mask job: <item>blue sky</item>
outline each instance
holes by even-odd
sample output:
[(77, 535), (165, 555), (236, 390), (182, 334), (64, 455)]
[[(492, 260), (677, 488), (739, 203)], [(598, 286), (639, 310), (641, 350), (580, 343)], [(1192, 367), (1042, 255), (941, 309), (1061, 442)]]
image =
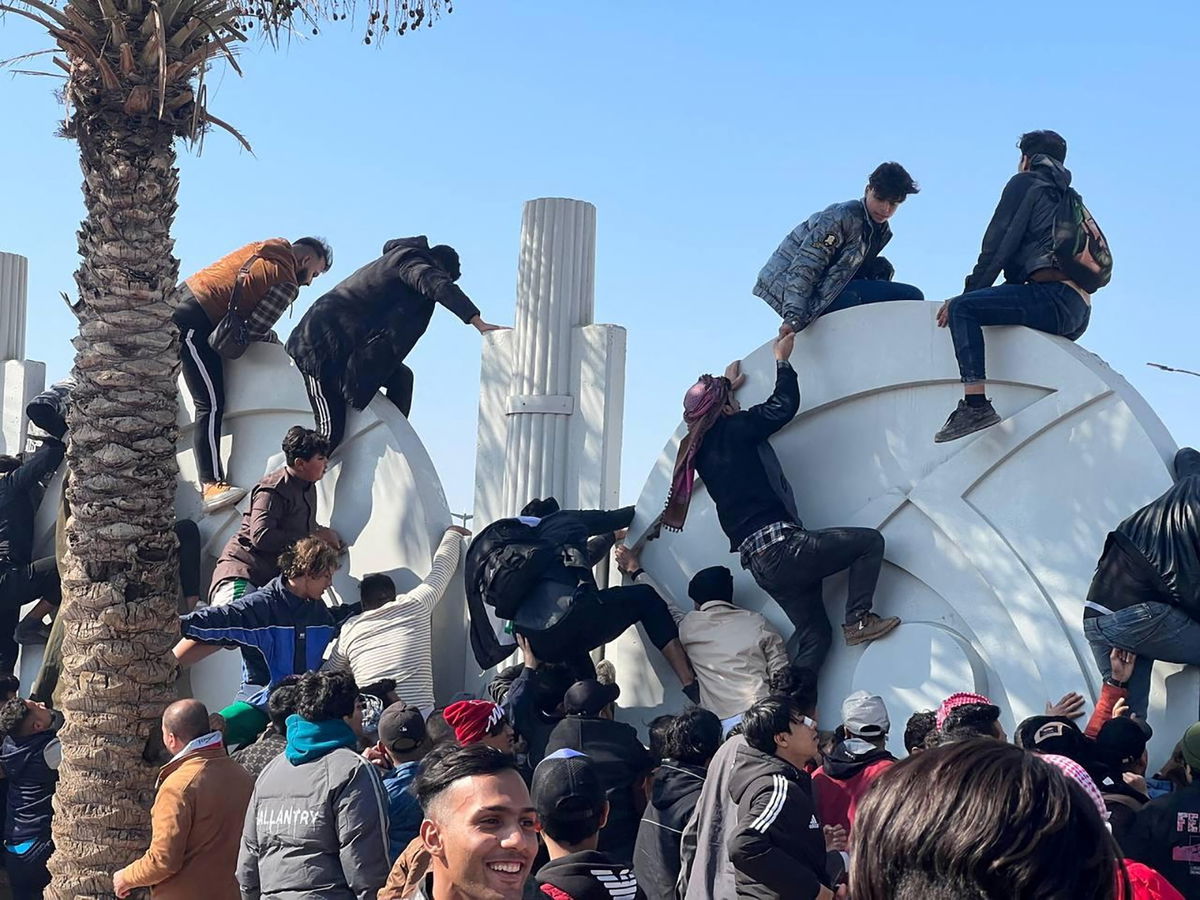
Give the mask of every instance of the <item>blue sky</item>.
[[(902, 279), (939, 299), (958, 292), (1000, 191), (1018, 161), (1013, 142), (1022, 131), (1048, 126), (1067, 136), (1075, 181), (1115, 247), (1114, 283), (1099, 294), (1083, 345), (1105, 359), (1147, 397), (1180, 443), (1200, 443), (1200, 379), (1148, 369), (1149, 360), (1200, 370), (1193, 240), (1200, 188), (1196, 175), (1195, 34), (1200, 14), (1191, 4), (1084, 4), (856, 4), (458, 0), (454, 13), (422, 32), (366, 48), (359, 27), (343, 22), (276, 52), (254, 43), (242, 50), (243, 79), (220, 67), (208, 79), (212, 111), (239, 127), (255, 147), (251, 156), (221, 131), (209, 135), (200, 156), (183, 148), (175, 247), (185, 275), (250, 239), (318, 233), (334, 242), (337, 265), (296, 304), (300, 311), (323, 289), (375, 256), (388, 238), (423, 233), (460, 249), (464, 287), (491, 321), (512, 322), (521, 203), (537, 196), (575, 196), (598, 206), (597, 319), (629, 328), (622, 494), (632, 501), (678, 417), (678, 397), (699, 370), (716, 370), (765, 341), (777, 325), (771, 310), (749, 293), (756, 273), (785, 232), (817, 208), (858, 195), (869, 171), (885, 158), (903, 162), (924, 186), (893, 219), (896, 236), (887, 252)], [(27, 255), (31, 262), (28, 356), (46, 361), (51, 379), (69, 369), (74, 321), (57, 295), (71, 289), (81, 205), (75, 147), (53, 135), (62, 114), (51, 78), (0, 76), (0, 249)], [(443, 310), (409, 361), (417, 376), (413, 421), (438, 465), (452, 509), (471, 506), (480, 339)], [(0, 58), (49, 46), (33, 24), (10, 16), (0, 27)]]

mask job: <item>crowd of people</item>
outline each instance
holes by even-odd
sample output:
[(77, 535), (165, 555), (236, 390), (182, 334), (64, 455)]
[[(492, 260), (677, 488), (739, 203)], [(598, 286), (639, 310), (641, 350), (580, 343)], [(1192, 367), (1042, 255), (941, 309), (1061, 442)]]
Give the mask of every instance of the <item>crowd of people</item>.
[[(195, 449), (206, 512), (250, 498), (203, 591), (195, 523), (180, 521), (180, 672), (225, 647), (242, 653), (242, 685), (219, 711), (185, 695), (166, 709), (148, 752), (162, 759), (147, 852), (111, 875), (118, 898), (144, 887), (156, 898), (344, 898), (358, 900), (619, 900), (1061, 898), (1200, 898), (1200, 723), (1188, 729), (1162, 767), (1149, 767), (1147, 709), (1152, 661), (1200, 662), (1200, 453), (1180, 451), (1173, 488), (1113, 529), (1081, 612), (1104, 684), (1086, 724), (1084, 698), (1070, 693), (1005, 734), (1001, 708), (967, 684), (931, 710), (889, 710), (883, 685), (841, 698), (841, 719), (824, 731), (816, 713), (820, 673), (835, 636), (821, 594), (825, 576), (848, 571), (842, 640), (850, 647), (887, 638), (901, 618), (877, 613), (875, 592), (886, 549), (882, 533), (872, 528), (807, 529), (769, 439), (797, 415), (801, 393), (791, 359), (796, 334), (830, 311), (868, 303), (923, 298), (880, 254), (892, 234), (888, 221), (917, 185), (899, 164), (882, 163), (859, 198), (819, 212), (789, 234), (762, 270), (754, 291), (781, 313), (774, 392), (743, 410), (739, 362), (687, 390), (682, 439), (662, 515), (647, 534), (684, 529), (697, 474), (704, 482), (733, 555), (792, 623), (787, 639), (735, 592), (733, 573), (719, 563), (691, 574), (686, 610), (641, 566), (642, 541), (627, 540), (634, 510), (571, 510), (543, 497), (474, 535), (456, 526), (444, 531), (424, 582), (402, 595), (385, 572), (362, 577), (357, 600), (324, 601), (347, 543), (316, 517), (316, 487), (344, 433), (348, 407), (361, 408), (380, 390), (407, 416), (414, 380), (404, 361), (439, 303), (482, 332), (494, 329), (458, 287), (458, 254), (420, 238), (398, 240), (311, 306), (286, 344), (310, 394), (316, 429), (295, 425), (282, 438), (284, 464), (247, 491), (226, 482), (220, 450), (224, 368), (254, 341), (272, 341), (279, 314), (333, 261), (330, 246), (317, 238), (249, 244), (186, 280), (174, 295), (184, 377), (196, 405)], [(40, 897), (47, 883), (62, 716), (54, 710), (61, 630), (44, 622), (60, 601), (55, 558), (32, 559), (38, 489), (62, 462), (68, 383), (29, 407), (45, 438), (29, 460), (0, 456), (0, 728), (5, 797), (4, 861), (15, 898)], [(937, 313), (952, 335), (966, 395), (935, 440), (955, 440), (1000, 421), (986, 397), (982, 325), (1016, 324), (1077, 338), (1112, 264), (1105, 243), (1070, 184), (1064, 139), (1044, 130), (1021, 136), (1019, 172), (1006, 187), (965, 290)], [(614, 666), (594, 652), (638, 624), (678, 678), (682, 711), (644, 723), (648, 739), (615, 715), (623, 692)], [(466, 586), (472, 651), (492, 677), (481, 695), (436, 696), (433, 675), (433, 611), (460, 570)], [(27, 698), (13, 676), (18, 640), (47, 642), (45, 666)], [(612, 553), (621, 584), (598, 583), (594, 566)], [(892, 739), (892, 711), (908, 714), (902, 740)]]

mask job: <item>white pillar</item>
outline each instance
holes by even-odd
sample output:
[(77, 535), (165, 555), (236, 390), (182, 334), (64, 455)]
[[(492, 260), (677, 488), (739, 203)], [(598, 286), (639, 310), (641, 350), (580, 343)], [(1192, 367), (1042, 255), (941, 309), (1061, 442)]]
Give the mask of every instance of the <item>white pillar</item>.
[(28, 264), (26, 257), (0, 251), (0, 361), (24, 359), (26, 315), (26, 287)]

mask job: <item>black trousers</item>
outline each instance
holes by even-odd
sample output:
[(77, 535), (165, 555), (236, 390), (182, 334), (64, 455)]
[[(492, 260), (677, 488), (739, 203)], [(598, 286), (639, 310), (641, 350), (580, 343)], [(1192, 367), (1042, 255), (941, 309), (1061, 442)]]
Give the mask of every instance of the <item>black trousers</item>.
[[(314, 417), (316, 430), (329, 441), (330, 453), (344, 440), (348, 405), (342, 393), (341, 379), (324, 375), (318, 378), (304, 373), (304, 382)], [(401, 362), (383, 387), (384, 393), (407, 419), (410, 415), (414, 381), (413, 371)]]
[(194, 298), (189, 297), (174, 310), (173, 319), (180, 332), (180, 355), (184, 380), (195, 406), (196, 415), (193, 432), (193, 444), (200, 481), (205, 484), (225, 480), (225, 473), (220, 454), (220, 445), (225, 404), (225, 392), (222, 357), (207, 343), (213, 327), (206, 313)]
[(819, 672), (832, 644), (832, 628), (823, 602), (822, 583), (826, 576), (850, 569), (845, 623), (854, 624), (870, 612), (884, 554), (884, 538), (876, 529), (847, 527), (810, 531), (799, 529), (790, 533), (787, 539), (768, 547), (751, 557), (749, 568), (756, 581), (777, 603), (795, 626), (795, 633), (789, 644), (794, 650), (794, 663)]
[(43, 599), (57, 607), (61, 600), (61, 587), (55, 557), (46, 557), (27, 565), (5, 566), (0, 567), (0, 673), (9, 674), (14, 673), (19, 649), (14, 634), (19, 621), (21, 606), (36, 600)]
[(49, 886), (51, 878), (47, 865), (55, 847), (50, 839), (35, 841), (33, 846), (21, 854), (5, 849), (5, 864), (14, 900), (42, 900), (45, 888)]
[(570, 611), (563, 619), (547, 630), (526, 635), (536, 656), (543, 661), (561, 663), (569, 667), (577, 680), (595, 677), (595, 670), (589, 652), (616, 639), (630, 627), (640, 621), (653, 645), (660, 650), (673, 640), (678, 638), (678, 628), (665, 602), (652, 586), (639, 584), (585, 592), (577, 595)]

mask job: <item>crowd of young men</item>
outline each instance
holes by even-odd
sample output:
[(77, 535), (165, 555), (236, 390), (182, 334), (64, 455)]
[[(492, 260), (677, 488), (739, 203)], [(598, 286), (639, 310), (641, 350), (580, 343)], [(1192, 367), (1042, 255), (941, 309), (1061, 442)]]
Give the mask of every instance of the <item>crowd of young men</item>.
[[(464, 528), (447, 528), (424, 584), (401, 596), (385, 573), (365, 576), (357, 603), (325, 604), (345, 543), (316, 519), (315, 486), (343, 435), (348, 407), (362, 408), (380, 388), (408, 415), (413, 375), (403, 362), (441, 303), (483, 333), (493, 329), (458, 287), (458, 254), (420, 238), (398, 240), (311, 306), (286, 346), (304, 377), (318, 429), (292, 427), (282, 441), (285, 465), (253, 487), (239, 528), (220, 553), (205, 603), (184, 613), (175, 656), (183, 669), (226, 646), (243, 653), (243, 683), (229, 705), (214, 713), (186, 698), (163, 712), (160, 774), (147, 853), (112, 875), (118, 897), (147, 886), (154, 897), (516, 898), (765, 898), (1035, 896), (998, 887), (1034, 877), (1092, 885), (1087, 897), (1200, 897), (1200, 723), (1186, 732), (1171, 763), (1147, 778), (1145, 709), (1153, 659), (1200, 663), (1193, 613), (1200, 584), (1200, 453), (1180, 451), (1175, 487), (1116, 527), (1105, 547), (1083, 616), (1105, 684), (1087, 729), (1077, 727), (1083, 699), (1070, 694), (1015, 729), (1019, 749), (1007, 746), (999, 706), (966, 690), (907, 720), (902, 762), (889, 750), (890, 716), (882, 697), (860, 691), (846, 698), (834, 733), (818, 731), (816, 683), (833, 640), (821, 593), (824, 576), (849, 570), (843, 638), (849, 646), (887, 637), (901, 620), (874, 612), (885, 541), (875, 528), (806, 529), (770, 439), (796, 416), (801, 398), (791, 359), (796, 334), (830, 312), (877, 302), (924, 299), (919, 289), (891, 281), (889, 218), (918, 185), (900, 165), (886, 162), (871, 174), (863, 198), (826, 208), (790, 233), (762, 270), (754, 291), (780, 313), (775, 390), (762, 404), (742, 409), (740, 363), (700, 380), (684, 397), (685, 435), (660, 525), (683, 529), (697, 473), (704, 480), (733, 553), (792, 622), (790, 641), (734, 597), (732, 572), (716, 565), (695, 573), (687, 589), (694, 608), (681, 610), (642, 567), (638, 547), (619, 544), (634, 512), (563, 510), (549, 497), (484, 530), (465, 556), (472, 620), (489, 604), (508, 621), (523, 662), (497, 673), (484, 698), (433, 695), (432, 613), (463, 559)], [(1021, 136), (1019, 173), (1007, 184), (964, 294), (946, 301), (936, 318), (951, 331), (966, 396), (934, 440), (955, 440), (1000, 421), (985, 394), (982, 325), (1020, 324), (1076, 339), (1087, 326), (1091, 297), (1062, 256), (1056, 222), (1070, 181), (1064, 140), (1052, 131)], [(183, 369), (197, 409), (196, 449), (206, 511), (239, 501), (247, 492), (226, 482), (219, 453), (224, 367), (254, 341), (270, 341), (282, 310), (333, 261), (328, 244), (307, 238), (249, 244), (189, 279), (176, 292)], [(0, 711), (6, 784), (5, 859), (15, 897), (39, 897), (45, 885), (61, 717), (45, 704), (20, 698), (14, 682)], [(32, 556), (33, 489), (62, 461), (61, 432), (26, 462), (0, 458), (0, 610), (14, 620), (24, 602), (41, 599), (21, 633), (36, 632), (57, 599), (57, 574)], [(650, 747), (613, 715), (621, 694), (610, 664), (595, 666), (591, 652), (638, 622), (670, 664), (690, 705), (650, 724)], [(921, 847), (907, 847), (896, 823), (931, 785), (960, 810), (967, 843), (942, 858), (932, 848), (955, 838), (935, 821)], [(966, 865), (973, 854), (1012, 843), (1023, 828), (1032, 863), (1019, 871)], [(626, 584), (602, 588), (591, 568), (614, 547)], [(979, 812), (998, 797), (1012, 801), (999, 818)], [(1070, 841), (1092, 841), (1087, 853), (1069, 854)]]

